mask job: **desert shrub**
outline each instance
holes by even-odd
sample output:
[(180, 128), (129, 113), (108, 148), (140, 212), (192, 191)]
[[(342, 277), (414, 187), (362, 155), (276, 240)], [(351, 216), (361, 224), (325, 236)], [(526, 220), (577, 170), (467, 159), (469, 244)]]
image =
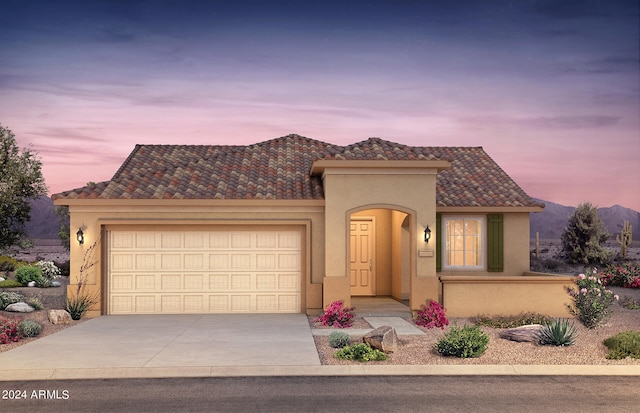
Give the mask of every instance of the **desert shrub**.
[(587, 328), (591, 329), (596, 327), (611, 313), (610, 306), (619, 297), (604, 287), (597, 273), (596, 269), (588, 269), (586, 274), (579, 274), (575, 279), (577, 290), (570, 287), (567, 290), (574, 302), (573, 305), (568, 305), (569, 311), (581, 321)]
[(463, 327), (453, 326), (445, 333), (444, 337), (437, 341), (434, 348), (443, 356), (453, 356), (463, 358), (473, 358), (481, 356), (486, 350), (489, 342), (489, 337), (478, 325), (470, 326), (464, 325)]
[(40, 267), (42, 277), (44, 277), (52, 280), (60, 277), (62, 271), (55, 265), (53, 261), (44, 261), (40, 260), (36, 265), (39, 269)]
[(19, 302), (23, 301), (24, 298), (23, 295), (17, 292), (9, 291), (0, 291), (0, 310), (4, 310), (8, 305)]
[(39, 288), (48, 288), (53, 287), (53, 283), (52, 279), (45, 277), (41, 277), (35, 280), (35, 286)]
[(69, 298), (67, 295), (65, 307), (66, 311), (70, 313), (72, 320), (80, 320), (86, 313), (90, 308), (99, 301), (99, 295), (96, 293), (92, 294), (77, 294), (73, 297)]
[(91, 268), (95, 265), (95, 252), (99, 241), (96, 241), (86, 250), (83, 258), (83, 262), (79, 269), (80, 274), (78, 280), (75, 294), (71, 296), (69, 295), (66, 296), (65, 308), (70, 314), (73, 320), (80, 320), (92, 306), (100, 301), (100, 296), (99, 292), (87, 292), (85, 288), (87, 283), (88, 271)]
[(318, 322), (324, 326), (333, 326), (341, 328), (351, 327), (351, 321), (354, 317), (353, 311), (354, 307), (343, 307), (343, 302), (339, 300), (330, 304), (322, 315), (314, 320), (314, 322)]
[(604, 341), (604, 345), (610, 350), (606, 357), (608, 359), (623, 359), (627, 357), (638, 359), (640, 359), (640, 331), (626, 331), (620, 333), (605, 340)]
[(621, 303), (622, 306), (627, 309), (632, 310), (636, 310), (640, 309), (640, 300), (631, 298), (632, 297), (626, 297)]
[(16, 320), (4, 317), (0, 317), (0, 344), (6, 344), (11, 342), (15, 342), (19, 341), (22, 337)]
[(613, 257), (613, 253), (605, 248), (605, 244), (610, 235), (606, 230), (603, 222), (598, 213), (597, 208), (588, 203), (579, 204), (573, 215), (569, 217), (568, 224), (561, 236), (563, 255), (571, 262), (577, 264), (605, 264), (611, 261)]
[(69, 276), (70, 272), (70, 262), (68, 259), (67, 261), (61, 262), (55, 262), (55, 264), (60, 270), (62, 276)]
[(614, 264), (607, 266), (605, 270), (601, 274), (601, 280), (604, 285), (619, 286), (627, 288), (640, 288), (640, 263), (630, 262), (626, 262), (619, 264)]
[(446, 310), (436, 301), (431, 301), (428, 307), (423, 305), (421, 309), (417, 313), (416, 324), (430, 329), (437, 327), (443, 329), (450, 323), (446, 316)]
[(34, 321), (28, 320), (24, 320), (19, 324), (19, 329), (23, 337), (34, 337), (40, 334), (41, 330), (41, 325)]
[(388, 359), (388, 356), (383, 352), (373, 348), (369, 345), (365, 343), (360, 343), (350, 346), (346, 346), (339, 350), (333, 355), (337, 358), (347, 360), (353, 360), (362, 362), (377, 361), (383, 361)]
[(349, 335), (343, 332), (339, 331), (332, 331), (328, 337), (328, 341), (329, 345), (333, 348), (342, 348), (350, 344), (350, 339)]
[(15, 272), (15, 280), (26, 286), (29, 282), (34, 281), (39, 278), (41, 278), (41, 270), (36, 266), (26, 265), (18, 268)]
[(547, 271), (556, 271), (564, 265), (563, 261), (559, 260), (555, 258), (548, 258), (544, 259), (540, 259), (536, 261), (535, 266), (535, 270), (544, 272)]
[(547, 323), (551, 320), (550, 317), (541, 314), (530, 312), (507, 316), (494, 316), (480, 315), (471, 319), (474, 324), (494, 328), (514, 328), (531, 324), (543, 324)]
[(14, 271), (18, 265), (18, 261), (15, 259), (11, 257), (5, 256), (0, 256), (0, 271), (9, 272)]
[(538, 344), (542, 345), (565, 346), (574, 345), (577, 333), (575, 325), (567, 319), (554, 319), (550, 322), (543, 325), (538, 334)]
[(22, 287), (23, 285), (17, 281), (12, 279), (5, 279), (4, 281), (0, 281), (0, 288), (9, 288)]
[(34, 295), (36, 296), (32, 296), (25, 300), (25, 302), (36, 310), (42, 310), (44, 307), (40, 295)]

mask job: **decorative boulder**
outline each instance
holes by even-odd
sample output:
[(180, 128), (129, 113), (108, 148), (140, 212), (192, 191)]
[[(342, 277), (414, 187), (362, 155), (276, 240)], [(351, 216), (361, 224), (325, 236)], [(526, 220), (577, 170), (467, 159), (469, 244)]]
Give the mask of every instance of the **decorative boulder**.
[(363, 336), (363, 342), (367, 343), (373, 348), (377, 349), (386, 353), (391, 353), (397, 351), (397, 343), (398, 341), (396, 332), (394, 328), (389, 326), (381, 326), (371, 331)]
[(67, 324), (71, 323), (72, 319), (70, 313), (65, 310), (61, 310), (59, 309), (57, 310), (49, 310), (48, 315), (49, 321), (53, 324)]
[(500, 338), (518, 342), (529, 342), (538, 343), (538, 335), (540, 330), (542, 326), (539, 324), (531, 324), (515, 328), (508, 329), (504, 331), (499, 334)]
[(21, 302), (17, 302), (19, 303), (15, 303), (8, 305), (5, 309), (5, 311), (13, 312), (28, 313), (34, 311), (34, 308), (27, 304), (28, 303)]
[(27, 286), (30, 287), (34, 287), (36, 286), (36, 282), (35, 281), (32, 281), (28, 282)]
[(52, 283), (52, 287), (60, 287), (61, 285), (62, 284), (58, 281), (53, 281)]
[(5, 278), (1, 277), (0, 278), (0, 282), (5, 281)]

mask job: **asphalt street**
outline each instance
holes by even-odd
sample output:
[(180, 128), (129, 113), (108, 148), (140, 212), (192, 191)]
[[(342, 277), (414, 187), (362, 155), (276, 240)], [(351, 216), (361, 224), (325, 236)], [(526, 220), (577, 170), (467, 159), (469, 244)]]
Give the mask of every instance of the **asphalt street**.
[(636, 376), (397, 376), (312, 376), (308, 377), (238, 377), (228, 378), (112, 379), (1, 382), (0, 411), (21, 412), (260, 412), (518, 412), (638, 412), (640, 377)]

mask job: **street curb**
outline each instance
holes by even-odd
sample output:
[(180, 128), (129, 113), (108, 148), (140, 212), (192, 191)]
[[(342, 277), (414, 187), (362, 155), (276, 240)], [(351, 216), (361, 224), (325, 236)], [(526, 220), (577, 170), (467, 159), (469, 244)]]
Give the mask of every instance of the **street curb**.
[(439, 375), (456, 376), (469, 376), (473, 375), (496, 376), (640, 376), (640, 366), (632, 365), (475, 365), (471, 366), (455, 365), (387, 365), (361, 365), (337, 366), (270, 366), (226, 367), (222, 366), (135, 368), (97, 369), (25, 369), (0, 371), (0, 382), (19, 381), (98, 379), (159, 378), (248, 377), (291, 376), (407, 376), (435, 376)]

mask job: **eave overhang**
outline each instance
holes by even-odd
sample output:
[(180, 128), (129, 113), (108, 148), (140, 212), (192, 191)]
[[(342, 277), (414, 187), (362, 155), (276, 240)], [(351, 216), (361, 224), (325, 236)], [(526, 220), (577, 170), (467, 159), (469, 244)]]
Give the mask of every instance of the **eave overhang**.
[(340, 169), (345, 170), (368, 169), (390, 170), (391, 169), (403, 170), (412, 169), (429, 169), (439, 171), (447, 169), (451, 167), (451, 162), (442, 160), (332, 160), (322, 159), (313, 162), (309, 175), (321, 175), (325, 173), (326, 169)]

